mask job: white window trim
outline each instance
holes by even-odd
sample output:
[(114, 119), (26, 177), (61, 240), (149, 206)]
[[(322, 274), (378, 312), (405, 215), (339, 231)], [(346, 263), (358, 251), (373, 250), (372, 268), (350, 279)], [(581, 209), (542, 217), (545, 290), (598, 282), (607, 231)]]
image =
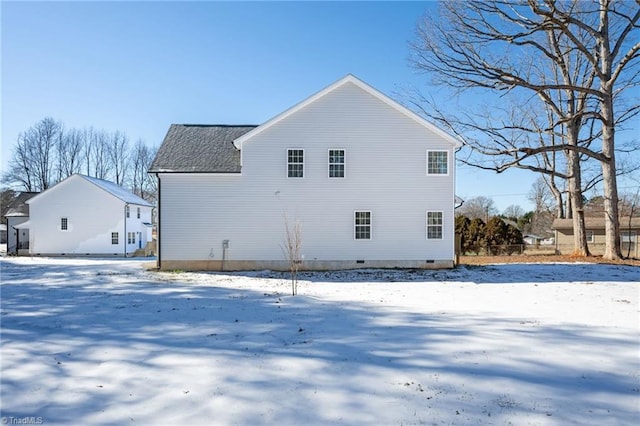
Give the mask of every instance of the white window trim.
[[(286, 169), (285, 171), (287, 179), (299, 180), (300, 179), (305, 179), (306, 171), (306, 156), (305, 149), (303, 148), (287, 148), (286, 153)], [(302, 168), (302, 177), (290, 177), (289, 174), (289, 151), (291, 150), (301, 150), (303, 155)], [(293, 163), (296, 164), (300, 164), (298, 163)]]
[[(327, 177), (330, 179), (346, 179), (346, 160), (347, 150), (344, 148), (329, 148), (327, 151)], [(331, 170), (330, 165), (331, 167), (332, 163), (330, 163), (330, 152), (333, 151), (343, 151), (344, 162), (342, 164), (344, 167), (344, 175), (341, 177), (332, 177), (331, 174)], [(338, 164), (340, 163), (335, 163)]]
[[(431, 241), (442, 241), (444, 238), (444, 212), (442, 211), (431, 210), (426, 212), (425, 217), (425, 236), (426, 240)], [(440, 213), (442, 218), (442, 224), (438, 226), (440, 226), (442, 231), (441, 234), (441, 238), (429, 238), (429, 217), (428, 219), (429, 213)]]
[[(450, 158), (449, 151), (444, 149), (440, 149), (442, 150), (427, 150), (425, 160), (426, 158), (425, 171), (426, 175), (429, 176), (449, 176), (450, 172)], [(429, 153), (433, 153), (431, 152), (442, 152), (446, 153), (447, 169), (447, 173), (429, 173)]]
[(586, 238), (587, 243), (594, 243), (595, 241), (595, 232), (592, 230), (585, 230)]
[[(353, 237), (354, 241), (369, 241), (373, 240), (373, 215), (371, 210), (354, 210), (352, 218), (353, 218)], [(367, 226), (365, 225), (356, 225), (356, 213), (369, 213), (369, 218), (370, 222), (368, 226), (369, 226), (369, 239), (361, 238), (356, 238), (356, 226)]]

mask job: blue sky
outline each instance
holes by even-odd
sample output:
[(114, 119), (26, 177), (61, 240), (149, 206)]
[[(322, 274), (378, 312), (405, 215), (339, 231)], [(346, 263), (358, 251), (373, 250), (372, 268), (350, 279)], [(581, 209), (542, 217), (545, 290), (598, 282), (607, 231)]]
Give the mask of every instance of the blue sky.
[[(224, 2), (50, 2), (42, 3), (2, 2), (2, 89), (2, 169), (5, 170), (18, 134), (48, 115), (60, 120), (68, 127), (92, 126), (110, 131), (121, 130), (133, 141), (140, 138), (150, 145), (159, 145), (171, 123), (260, 124), (347, 74), (352, 73), (401, 103), (406, 102), (403, 92), (412, 86), (419, 86), (444, 103), (452, 102), (442, 90), (427, 86), (427, 77), (416, 74), (409, 64), (409, 43), (419, 17), (436, 9), (434, 2), (377, 2), (373, 3), (285, 2), (228, 3)], [(500, 211), (512, 203), (531, 208), (527, 195), (537, 175), (521, 171), (509, 171), (500, 175), (459, 165), (456, 193), (464, 199), (480, 195), (492, 198)]]

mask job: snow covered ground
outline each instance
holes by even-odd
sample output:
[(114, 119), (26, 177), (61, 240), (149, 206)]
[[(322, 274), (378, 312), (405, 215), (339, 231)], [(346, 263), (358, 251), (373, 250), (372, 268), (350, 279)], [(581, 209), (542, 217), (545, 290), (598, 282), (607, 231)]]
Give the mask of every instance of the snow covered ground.
[(350, 425), (479, 424), (494, 425), (637, 424), (640, 420), (640, 329), (639, 321), (640, 267), (590, 264), (508, 264), (435, 271), (405, 271), (373, 270), (302, 274), (298, 296), (291, 297), (287, 275), (265, 271), (252, 273), (159, 273), (147, 271), (139, 260), (5, 258), (1, 259), (1, 414), (7, 423), (42, 420), (45, 424), (162, 424), (285, 425), (340, 424)]

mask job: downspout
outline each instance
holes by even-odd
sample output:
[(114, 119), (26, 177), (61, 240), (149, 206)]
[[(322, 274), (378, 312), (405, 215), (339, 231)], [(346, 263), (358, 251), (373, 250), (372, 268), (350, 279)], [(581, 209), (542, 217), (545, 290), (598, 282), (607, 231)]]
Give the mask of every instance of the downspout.
[(160, 175), (157, 173), (155, 173), (158, 183), (157, 209), (157, 216), (156, 239), (157, 264), (158, 270), (161, 270), (161, 243), (160, 245), (161, 237), (160, 239), (161, 233), (161, 186)]
[(124, 258), (128, 257), (127, 256), (127, 242), (128, 244), (127, 235), (127, 209), (129, 205), (129, 203), (125, 203), (124, 210), (124, 233), (123, 237), (124, 249)]

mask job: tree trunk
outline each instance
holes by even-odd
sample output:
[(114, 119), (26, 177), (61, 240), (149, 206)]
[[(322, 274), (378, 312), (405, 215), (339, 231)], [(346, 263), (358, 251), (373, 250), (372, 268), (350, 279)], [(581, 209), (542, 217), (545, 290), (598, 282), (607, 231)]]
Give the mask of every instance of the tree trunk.
[(609, 34), (609, 10), (610, 4), (609, 0), (600, 0), (600, 23), (599, 32), (602, 37), (599, 41), (600, 49), (600, 63), (602, 76), (600, 80), (600, 106), (602, 118), (602, 151), (608, 160), (602, 163), (605, 219), (605, 244), (604, 259), (618, 259), (622, 257), (620, 243), (620, 232), (618, 208), (618, 199), (615, 157), (615, 140), (612, 65)]
[[(590, 256), (587, 242), (584, 217), (584, 208), (581, 185), (581, 173), (580, 156), (577, 151), (570, 150), (567, 155), (568, 159), (568, 170), (570, 178), (568, 179), (569, 193), (569, 197), (571, 201), (573, 230), (574, 236), (574, 250), (573, 254), (579, 256)], [(567, 130), (568, 142), (569, 145), (577, 145), (578, 138), (577, 129), (572, 126), (568, 126)]]
[(618, 207), (618, 196), (614, 144), (613, 111), (611, 103), (613, 101), (609, 98), (601, 101), (601, 112), (606, 121), (603, 123), (602, 134), (602, 143), (603, 153), (610, 159), (606, 162), (602, 162), (604, 198), (605, 224), (605, 247), (603, 257), (609, 260), (618, 259), (622, 257), (620, 241), (620, 229)]

